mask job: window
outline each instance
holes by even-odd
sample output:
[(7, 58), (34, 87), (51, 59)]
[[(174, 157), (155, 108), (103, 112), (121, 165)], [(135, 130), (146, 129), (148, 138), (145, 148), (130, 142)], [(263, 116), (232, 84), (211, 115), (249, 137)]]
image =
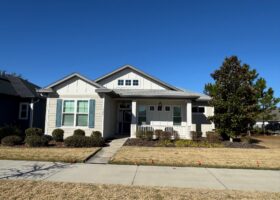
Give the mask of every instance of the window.
[(181, 107), (177, 106), (174, 106), (173, 109), (173, 124), (176, 125), (181, 125), (182, 118), (181, 117)]
[(198, 112), (200, 113), (204, 113), (205, 112), (205, 108), (203, 107), (198, 107)]
[(29, 104), (27, 103), (20, 103), (19, 114), (19, 119), (25, 120), (28, 119)]
[(86, 100), (80, 100), (78, 101), (77, 102), (77, 110), (76, 125), (79, 126), (87, 126), (88, 124), (88, 101)]
[(88, 107), (89, 105), (88, 100), (76, 100), (78, 101), (72, 100), (64, 100), (63, 104), (62, 123), (63, 126), (88, 126), (88, 114), (89, 112)]
[(150, 106), (150, 111), (154, 111), (154, 106)]
[(203, 107), (192, 107), (192, 112), (195, 113), (204, 113), (205, 112), (205, 108)]
[(170, 106), (165, 106), (165, 111), (170, 111)]
[(138, 115), (138, 124), (141, 125), (144, 123), (142, 122), (146, 123), (146, 106), (141, 105), (139, 106)]
[(139, 80), (133, 80), (133, 86), (138, 86), (139, 84)]
[(126, 80), (125, 83), (126, 86), (130, 86), (131, 84), (131, 80)]
[(121, 86), (125, 85), (124, 84), (124, 80), (119, 79), (118, 81), (118, 85)]
[(74, 107), (75, 107), (74, 104), (74, 100), (65, 100), (63, 103), (63, 116), (62, 125), (65, 126), (73, 126), (74, 124), (74, 110), (75, 112)]
[(158, 107), (158, 111), (162, 111), (162, 106), (160, 104)]

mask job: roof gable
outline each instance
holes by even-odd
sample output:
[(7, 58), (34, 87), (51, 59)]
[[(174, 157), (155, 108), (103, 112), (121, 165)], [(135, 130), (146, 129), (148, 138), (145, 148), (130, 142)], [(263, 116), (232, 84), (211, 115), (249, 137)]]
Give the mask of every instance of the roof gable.
[(179, 91), (181, 90), (177, 88), (156, 78), (130, 65), (126, 65), (124, 66), (119, 68), (95, 80), (95, 82), (100, 83), (100, 84), (106, 80), (111, 78), (113, 76), (122, 72), (126, 70), (130, 70), (135, 73), (157, 84), (163, 87), (164, 88), (171, 90)]
[(42, 90), (44, 90), (48, 91), (47, 90), (58, 86), (59, 86), (59, 85), (64, 83), (65, 82), (76, 77), (81, 79), (86, 82), (98, 88), (104, 88), (104, 87), (93, 81), (89, 79), (84, 76), (83, 76), (78, 73), (73, 73), (69, 75), (49, 85)]

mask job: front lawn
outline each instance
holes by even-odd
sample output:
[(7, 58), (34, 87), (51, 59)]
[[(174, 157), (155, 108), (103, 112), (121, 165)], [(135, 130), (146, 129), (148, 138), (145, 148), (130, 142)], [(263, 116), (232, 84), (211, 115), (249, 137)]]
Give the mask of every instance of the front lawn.
[(254, 199), (258, 200), (267, 199), (280, 199), (280, 193), (258, 192), (251, 192), (232, 190), (221, 190), (199, 189), (178, 188), (162, 187), (126, 186), (116, 185), (85, 184), (38, 181), (8, 180), (0, 180), (0, 199), (62, 199), (96, 199), (100, 200), (105, 199), (121, 199), (125, 200), (132, 199), (184, 199), (201, 199), (205, 200), (216, 199)]
[(120, 149), (113, 157), (110, 162), (114, 164), (127, 164), (150, 165), (182, 166), (212, 167), (235, 168), (269, 169), (280, 169), (280, 161), (279, 157), (280, 153), (280, 149), (252, 149), (230, 148), (199, 148), (181, 147), (183, 148), (175, 147), (135, 147), (125, 146)]
[(0, 159), (5, 160), (23, 160), (42, 161), (63, 162), (68, 162), (72, 163), (79, 162), (83, 162), (86, 158), (100, 149), (101, 148), (59, 148), (51, 147), (47, 148), (47, 147), (38, 148), (16, 147), (6, 147), (0, 146)]

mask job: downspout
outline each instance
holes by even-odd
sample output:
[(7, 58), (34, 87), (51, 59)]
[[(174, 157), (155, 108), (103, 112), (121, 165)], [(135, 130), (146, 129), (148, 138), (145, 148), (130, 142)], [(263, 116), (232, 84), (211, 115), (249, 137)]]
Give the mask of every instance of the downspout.
[(34, 101), (33, 97), (31, 100), (30, 107), (30, 114), (29, 127), (32, 128), (33, 128), (33, 122), (34, 108), (34, 104), (39, 102), (39, 98), (38, 100), (34, 102)]
[(30, 105), (30, 115), (29, 124), (29, 128), (32, 128), (33, 126), (33, 116), (34, 102), (32, 97)]

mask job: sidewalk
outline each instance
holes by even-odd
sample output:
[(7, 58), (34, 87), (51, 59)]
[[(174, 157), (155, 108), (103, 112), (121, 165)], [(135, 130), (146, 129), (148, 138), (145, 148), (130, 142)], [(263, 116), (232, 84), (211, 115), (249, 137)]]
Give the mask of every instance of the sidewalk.
[(175, 187), (196, 188), (219, 189), (241, 190), (250, 191), (259, 190), (257, 191), (280, 192), (280, 171), (266, 170), (254, 170), (232, 169), (197, 168), (187, 167), (174, 167), (152, 166), (121, 165), (85, 164), (71, 164), (46, 162), (14, 161), (0, 160), (0, 179), (17, 179), (40, 180), (68, 182), (90, 183), (105, 184), (114, 184), (146, 186), (162, 186)]
[(123, 145), (127, 139), (128, 138), (118, 138), (120, 139), (115, 139), (111, 141), (108, 145), (109, 146), (104, 147), (92, 157), (88, 160), (87, 161), (86, 163), (95, 164), (107, 164), (111, 158)]

